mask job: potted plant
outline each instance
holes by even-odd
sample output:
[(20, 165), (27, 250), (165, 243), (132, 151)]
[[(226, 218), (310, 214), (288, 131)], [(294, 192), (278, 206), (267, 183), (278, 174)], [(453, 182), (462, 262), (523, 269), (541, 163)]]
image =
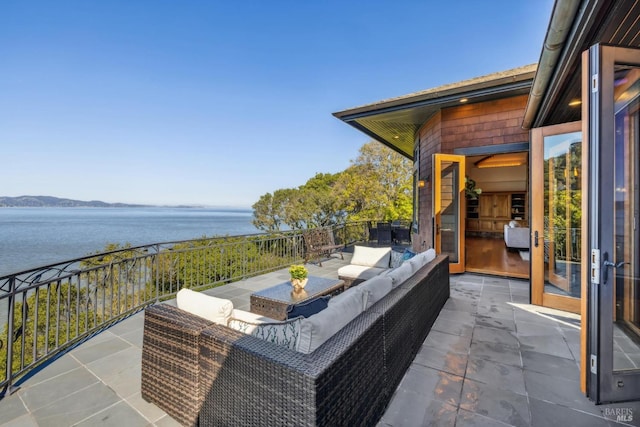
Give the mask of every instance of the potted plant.
[(465, 193), (468, 198), (473, 199), (477, 199), (480, 194), (482, 193), (482, 189), (478, 188), (476, 188), (476, 181), (468, 177), (465, 177)]
[(308, 270), (302, 265), (292, 265), (289, 269), (290, 276), (292, 285), (296, 290), (300, 290), (304, 288), (308, 280)]

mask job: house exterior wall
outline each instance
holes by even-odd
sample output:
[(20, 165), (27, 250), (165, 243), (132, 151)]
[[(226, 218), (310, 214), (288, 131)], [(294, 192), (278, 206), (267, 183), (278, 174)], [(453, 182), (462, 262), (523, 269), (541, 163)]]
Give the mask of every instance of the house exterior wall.
[[(444, 109), (429, 119), (423, 124), (418, 133), (418, 142), (420, 146), (419, 159), (419, 172), (421, 179), (433, 174), (433, 153), (445, 153), (452, 154), (457, 149), (474, 147), (491, 146), (529, 141), (529, 132), (521, 127), (527, 100), (526, 94), (482, 103), (470, 104)], [(415, 250), (422, 251), (433, 246), (434, 239), (432, 221), (433, 191), (431, 178), (426, 186), (418, 189), (419, 194), (418, 213), (419, 223), (418, 236), (414, 235), (413, 244)]]

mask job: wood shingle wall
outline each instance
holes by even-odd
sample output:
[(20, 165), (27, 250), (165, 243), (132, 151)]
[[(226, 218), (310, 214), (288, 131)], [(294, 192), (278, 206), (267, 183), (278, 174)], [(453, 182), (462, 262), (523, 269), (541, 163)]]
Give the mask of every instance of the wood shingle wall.
[[(422, 125), (419, 131), (420, 157), (420, 177), (424, 178), (433, 173), (432, 157), (434, 153), (454, 153), (455, 149), (516, 143), (529, 141), (529, 132), (521, 128), (528, 96), (523, 95), (497, 100), (460, 106), (441, 110)], [(414, 240), (414, 249), (421, 251), (433, 246), (432, 211), (432, 187), (433, 179), (424, 187), (419, 189), (419, 235)]]

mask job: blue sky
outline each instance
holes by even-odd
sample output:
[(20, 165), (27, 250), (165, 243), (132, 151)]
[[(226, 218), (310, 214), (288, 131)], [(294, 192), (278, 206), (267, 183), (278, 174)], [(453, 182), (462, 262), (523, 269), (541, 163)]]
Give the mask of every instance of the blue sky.
[(120, 0), (36, 1), (4, 0), (0, 6), (0, 196), (43, 195), (112, 202), (160, 204), (191, 204), (250, 207), (264, 193), (299, 186), (316, 173), (333, 173), (346, 169), (368, 137), (333, 117), (330, 113), (445, 84), (537, 62), (553, 5), (553, 0), (421, 1), (216, 1)]

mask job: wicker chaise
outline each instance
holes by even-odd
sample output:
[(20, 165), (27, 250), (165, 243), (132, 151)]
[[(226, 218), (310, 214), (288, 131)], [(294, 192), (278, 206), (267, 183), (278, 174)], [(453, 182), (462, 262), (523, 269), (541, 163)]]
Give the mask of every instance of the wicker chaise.
[[(383, 414), (396, 388), (428, 333), (449, 295), (448, 257), (439, 256), (353, 320), (310, 354), (300, 353), (210, 322), (206, 327), (191, 314), (165, 304), (159, 304), (148, 308), (145, 316), (142, 387), (144, 398), (156, 404), (181, 423), (187, 425), (243, 425), (340, 426), (375, 425)], [(197, 365), (194, 357), (198, 353)]]

